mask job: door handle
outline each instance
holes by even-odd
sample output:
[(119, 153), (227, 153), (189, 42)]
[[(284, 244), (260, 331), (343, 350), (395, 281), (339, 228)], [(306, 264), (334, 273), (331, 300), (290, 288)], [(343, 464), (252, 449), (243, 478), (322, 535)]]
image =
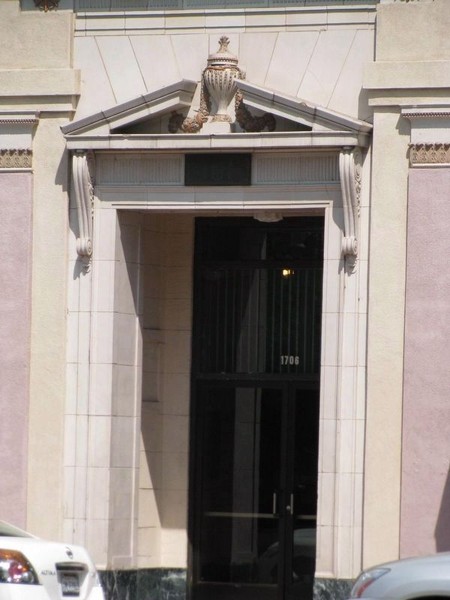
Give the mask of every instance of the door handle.
[(273, 516), (277, 516), (277, 506), (278, 502), (277, 493), (275, 490), (273, 493), (272, 512)]
[(290, 504), (286, 506), (286, 511), (287, 513), (292, 515), (294, 512), (294, 495), (292, 492), (290, 495)]

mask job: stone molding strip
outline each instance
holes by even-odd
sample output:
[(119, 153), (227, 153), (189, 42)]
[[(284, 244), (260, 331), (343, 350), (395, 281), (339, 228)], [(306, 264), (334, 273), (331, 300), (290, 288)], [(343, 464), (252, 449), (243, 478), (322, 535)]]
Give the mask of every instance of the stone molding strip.
[(32, 151), (29, 149), (0, 149), (0, 169), (32, 169)]
[(411, 167), (423, 165), (450, 165), (450, 143), (417, 143), (409, 145), (409, 161)]

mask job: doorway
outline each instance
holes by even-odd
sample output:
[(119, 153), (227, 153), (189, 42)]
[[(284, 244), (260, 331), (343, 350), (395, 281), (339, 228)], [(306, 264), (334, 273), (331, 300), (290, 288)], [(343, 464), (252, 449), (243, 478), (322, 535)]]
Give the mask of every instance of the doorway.
[(191, 591), (194, 600), (257, 600), (307, 600), (312, 598), (315, 567), (319, 401), (320, 337), (322, 287), (323, 219), (313, 217), (286, 219), (278, 223), (260, 223), (252, 219), (197, 219), (196, 235), (191, 431), (190, 525), (191, 543)]

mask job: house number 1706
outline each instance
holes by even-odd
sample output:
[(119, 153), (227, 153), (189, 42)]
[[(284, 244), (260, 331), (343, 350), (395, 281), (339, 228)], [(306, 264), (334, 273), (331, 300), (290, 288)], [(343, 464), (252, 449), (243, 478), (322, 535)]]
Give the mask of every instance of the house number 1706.
[(297, 355), (281, 355), (280, 360), (280, 362), (282, 366), (289, 365), (299, 365), (300, 363), (300, 357)]

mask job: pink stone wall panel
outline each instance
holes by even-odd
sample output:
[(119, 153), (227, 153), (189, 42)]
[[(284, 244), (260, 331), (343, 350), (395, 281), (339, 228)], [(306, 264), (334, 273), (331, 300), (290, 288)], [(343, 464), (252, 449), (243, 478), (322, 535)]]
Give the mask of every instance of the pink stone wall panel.
[(402, 489), (400, 556), (420, 555), (437, 551), (450, 550), (450, 275), (450, 168), (417, 168), (410, 170), (409, 181), (405, 342)]
[(2, 251), (0, 266), (0, 449), (1, 462), (0, 491), (0, 519), (7, 520), (22, 526), (26, 525), (27, 436), (28, 424), (30, 345), (31, 273), (31, 263), (32, 175), (28, 173), (0, 173), (0, 236)]

